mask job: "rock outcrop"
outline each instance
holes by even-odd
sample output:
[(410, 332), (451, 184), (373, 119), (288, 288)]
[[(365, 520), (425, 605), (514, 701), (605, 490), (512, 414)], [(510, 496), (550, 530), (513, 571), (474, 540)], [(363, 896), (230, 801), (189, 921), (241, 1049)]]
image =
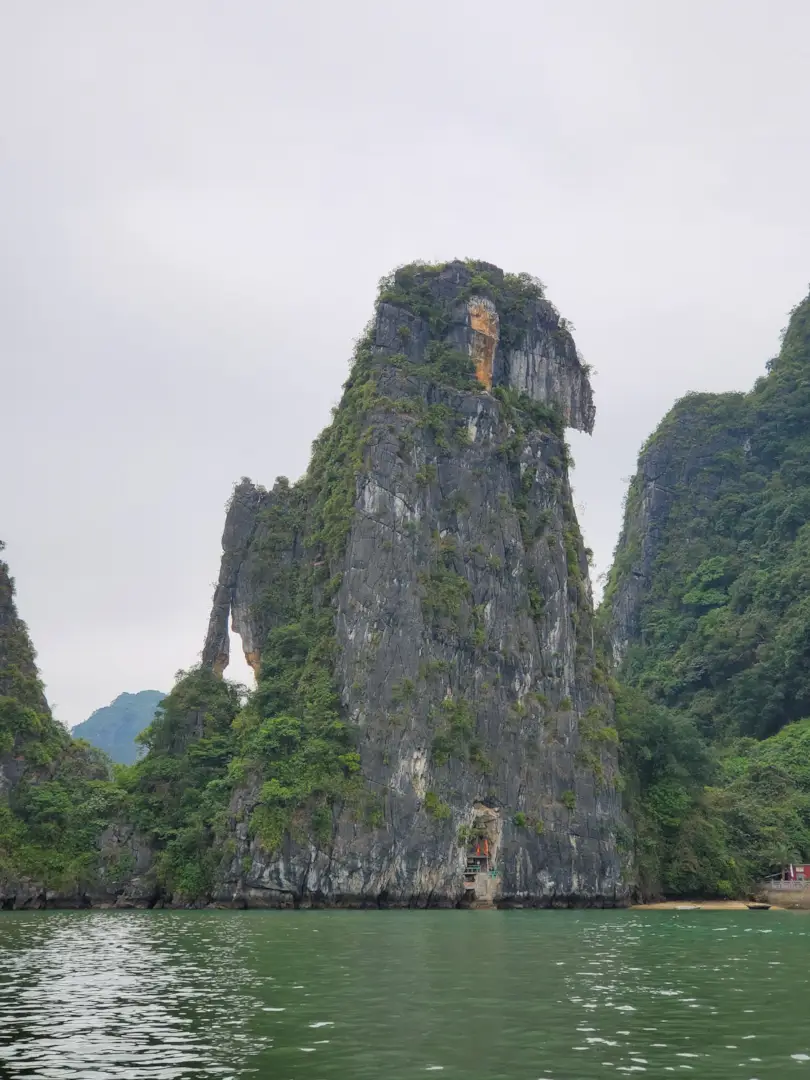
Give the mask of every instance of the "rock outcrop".
[(282, 479), (271, 494), (244, 477), (234, 490), (229, 506), (222, 540), (223, 556), (202, 656), (202, 664), (221, 675), (229, 661), (229, 616), (234, 630), (240, 637), (246, 660), (254, 672), (258, 674), (261, 650), (268, 633), (284, 614), (282, 610), (257, 603), (257, 599), (274, 583), (284, 578), (293, 563), (302, 557), (299, 538), (292, 532), (281, 547), (274, 533), (278, 523), (273, 519), (273, 511), (277, 506), (281, 512), (290, 495), (289, 484)]
[[(361, 796), (327, 798), (328, 814), (313, 832), (304, 805), (295, 808), (257, 758), (250, 759), (229, 803), (228, 855), (218, 870), (213, 896), (219, 903), (284, 905), (289, 903), (456, 905), (482, 886), (464, 887), (471, 839), (487, 838), (490, 898), (498, 904), (621, 904), (627, 896), (617, 835), (622, 828), (611, 701), (594, 654), (588, 565), (571, 499), (563, 426), (592, 431), (594, 412), (590, 384), (566, 325), (530, 278), (508, 276), (488, 264), (452, 263), (440, 268), (407, 268), (383, 285), (371, 331), (363, 342), (333, 427), (319, 440), (321, 459), (331, 438), (351, 471), (311, 473), (295, 487), (282, 479), (268, 492), (244, 479), (235, 490), (224, 529), (222, 566), (203, 654), (203, 666), (221, 674), (228, 661), (228, 617), (258, 678), (257, 705), (270, 716), (275, 693), (262, 686), (279, 675), (261, 660), (267, 639), (327, 611), (333, 636), (329, 660), (342, 718), (358, 756)], [(254, 825), (261, 810), (284, 816), (284, 830), (270, 843)]]
[(605, 604), (608, 632), (614, 663), (621, 665), (632, 642), (642, 643), (641, 611), (653, 588), (655, 562), (665, 551), (670, 539), (668, 529), (672, 509), (684, 514), (683, 501), (700, 513), (710, 512), (725, 474), (732, 474), (751, 441), (751, 422), (748, 418), (744, 394), (690, 394), (675, 405), (641, 451), (636, 472), (628, 490), (623, 525), (617, 547)]

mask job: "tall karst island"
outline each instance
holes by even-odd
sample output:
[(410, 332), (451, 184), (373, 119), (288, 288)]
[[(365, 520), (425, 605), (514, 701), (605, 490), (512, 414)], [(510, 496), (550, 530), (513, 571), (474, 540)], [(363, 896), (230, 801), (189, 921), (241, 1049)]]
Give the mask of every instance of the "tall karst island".
[(592, 431), (595, 413), (588, 376), (568, 329), (537, 281), (482, 262), (405, 266), (382, 283), (373, 321), (361, 341), (334, 420), (316, 441), (308, 473), (295, 485), (280, 477), (269, 492), (245, 479), (235, 489), (225, 525), (221, 571), (203, 654), (203, 669), (220, 676), (228, 662), (230, 618), (257, 679), (256, 693), (240, 716), (228, 806), (220, 820), (228, 854), (215, 871), (217, 901), (274, 904), (309, 898), (326, 902), (453, 905), (468, 898), (536, 905), (576, 902), (614, 905), (627, 897), (617, 836), (623, 831), (611, 699), (594, 648), (588, 561), (572, 503), (564, 428)]
[[(315, 442), (309, 471), (295, 485), (280, 477), (269, 491), (243, 479), (234, 490), (225, 525), (222, 563), (201, 664), (182, 675), (142, 737), (147, 753), (106, 780), (88, 747), (80, 780), (60, 745), (44, 777), (31, 768), (6, 809), (7, 874), (0, 859), (0, 898), (5, 906), (82, 903), (266, 906), (307, 905), (402, 906), (623, 904), (630, 893), (629, 834), (618, 795), (617, 746), (608, 676), (596, 653), (588, 563), (570, 494), (565, 427), (592, 431), (594, 410), (589, 379), (567, 326), (534, 279), (479, 262), (407, 266), (383, 281), (372, 322), (360, 341), (333, 421)], [(249, 695), (225, 678), (231, 621), (257, 679)], [(17, 738), (3, 752), (21, 758)]]

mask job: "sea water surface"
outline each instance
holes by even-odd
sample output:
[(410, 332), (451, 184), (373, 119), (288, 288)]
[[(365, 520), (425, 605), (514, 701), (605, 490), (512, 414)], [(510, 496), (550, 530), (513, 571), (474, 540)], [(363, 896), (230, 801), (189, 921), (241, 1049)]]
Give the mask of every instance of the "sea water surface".
[(194, 1080), (256, 1077), (283, 1080), (411, 1080), (431, 1071), (447, 1080), (580, 1080), (645, 1073), (648, 1078), (676, 1075), (725, 1080), (810, 1077), (810, 917), (788, 913), (551, 911), (157, 912), (41, 912), (0, 914), (0, 1076), (100, 1080)]

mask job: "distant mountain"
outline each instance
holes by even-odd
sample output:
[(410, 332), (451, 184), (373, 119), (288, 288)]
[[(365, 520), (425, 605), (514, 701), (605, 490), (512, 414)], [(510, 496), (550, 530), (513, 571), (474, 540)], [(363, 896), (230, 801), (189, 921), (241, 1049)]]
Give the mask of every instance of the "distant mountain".
[(145, 690), (137, 693), (122, 693), (109, 705), (96, 710), (89, 718), (72, 729), (72, 736), (84, 739), (105, 752), (113, 761), (123, 764), (132, 764), (138, 756), (139, 747), (134, 738), (151, 724), (157, 707), (165, 696), (163, 692), (152, 690)]

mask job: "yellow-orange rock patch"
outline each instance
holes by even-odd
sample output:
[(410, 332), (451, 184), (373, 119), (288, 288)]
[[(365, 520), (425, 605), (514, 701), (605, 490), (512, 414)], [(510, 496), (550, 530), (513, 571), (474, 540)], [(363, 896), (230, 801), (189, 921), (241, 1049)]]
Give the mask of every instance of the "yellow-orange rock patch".
[(475, 366), (477, 379), (488, 389), (492, 388), (494, 358), (499, 336), (499, 321), (498, 316), (492, 305), (485, 301), (473, 299), (469, 303), (468, 308), (472, 333), (471, 355)]

